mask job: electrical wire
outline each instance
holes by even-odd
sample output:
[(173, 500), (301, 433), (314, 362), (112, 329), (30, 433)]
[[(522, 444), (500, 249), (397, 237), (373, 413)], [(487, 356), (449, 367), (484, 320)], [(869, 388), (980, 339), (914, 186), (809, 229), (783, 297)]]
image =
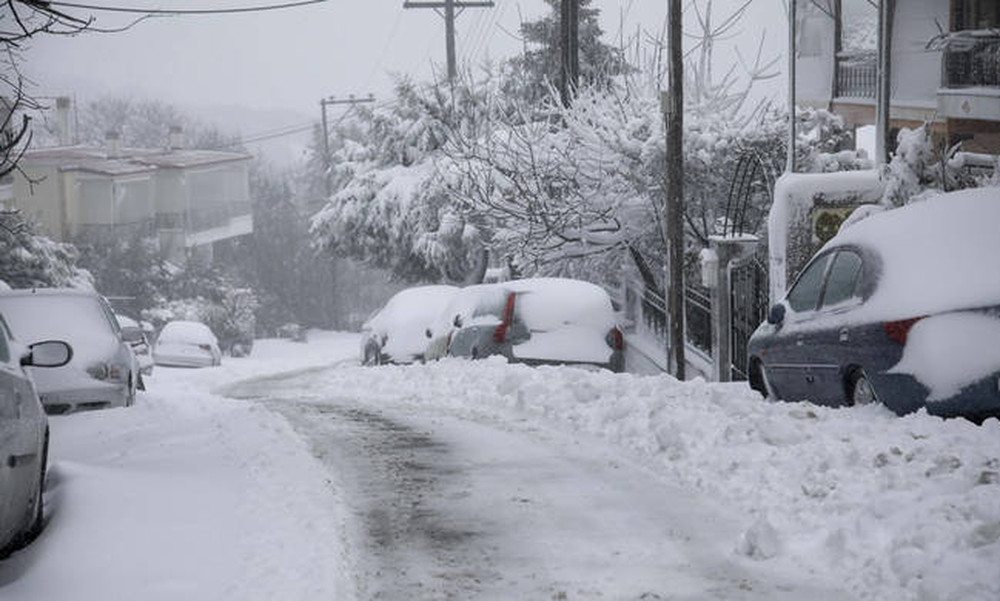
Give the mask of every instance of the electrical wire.
[(112, 6), (104, 6), (54, 0), (48, 0), (45, 5), (97, 11), (125, 13), (153, 15), (202, 15), (225, 14), (259, 12), (299, 7), (327, 2), (329, 0), (300, 0), (278, 4), (228, 8), (208, 9), (146, 9), (130, 7)]

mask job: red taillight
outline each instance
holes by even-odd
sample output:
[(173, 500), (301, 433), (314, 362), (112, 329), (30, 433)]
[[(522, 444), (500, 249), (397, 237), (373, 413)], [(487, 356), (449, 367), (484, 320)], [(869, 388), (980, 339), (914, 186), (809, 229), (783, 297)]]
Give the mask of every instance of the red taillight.
[(910, 329), (920, 320), (924, 317), (917, 317), (908, 319), (888, 322), (884, 323), (884, 328), (888, 337), (892, 340), (902, 345), (906, 344)]
[(512, 321), (515, 305), (516, 297), (515, 293), (510, 293), (508, 296), (505, 308), (503, 322), (499, 325), (498, 325), (493, 334), (494, 341), (498, 344), (505, 342), (507, 331), (509, 326)]
[(624, 333), (617, 327), (613, 327), (608, 333), (606, 337), (607, 344), (614, 349), (619, 351), (624, 349)]

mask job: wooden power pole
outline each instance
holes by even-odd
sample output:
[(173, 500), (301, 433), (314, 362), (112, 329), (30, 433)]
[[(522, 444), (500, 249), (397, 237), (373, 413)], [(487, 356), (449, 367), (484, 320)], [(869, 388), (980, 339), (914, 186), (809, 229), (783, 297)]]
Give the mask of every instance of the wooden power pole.
[(329, 131), (327, 115), (327, 106), (332, 105), (349, 105), (352, 107), (357, 104), (374, 102), (374, 96), (370, 94), (368, 97), (358, 99), (352, 95), (345, 99), (338, 99), (332, 96), (320, 100), (323, 135), (324, 184), (326, 195), (329, 196), (332, 192), (331, 187), (330, 172), (332, 165), (332, 157), (329, 142)]
[(477, 1), (461, 0), (416, 1), (405, 0), (403, 9), (426, 8), (433, 9), (444, 18), (446, 27), (446, 51), (449, 82), (453, 82), (457, 72), (455, 42), (455, 19), (465, 8), (492, 8), (495, 3), (491, 0)]
[(570, 107), (579, 85), (579, 0), (561, 0), (560, 38), (561, 52), (560, 84), (559, 88), (562, 104), (566, 107)]
[(683, 114), (684, 106), (682, 32), (682, 0), (670, 0), (668, 18), (669, 88), (663, 97), (663, 105), (666, 130), (666, 186), (665, 219), (668, 250), (668, 268), (669, 278), (667, 283), (670, 338), (668, 349), (668, 363), (677, 379), (685, 380), (684, 289), (684, 252), (685, 246), (683, 221), (684, 201)]
[(878, 64), (877, 71), (876, 142), (875, 157), (876, 165), (884, 165), (888, 160), (888, 150), (890, 146), (891, 94), (892, 36), (895, 0), (880, 0), (878, 5), (879, 13), (879, 31)]

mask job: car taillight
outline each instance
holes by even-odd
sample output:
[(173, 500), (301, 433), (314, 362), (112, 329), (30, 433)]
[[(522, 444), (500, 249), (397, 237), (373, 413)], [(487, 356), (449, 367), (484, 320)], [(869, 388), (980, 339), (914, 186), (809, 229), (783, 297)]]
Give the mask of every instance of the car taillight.
[(902, 345), (906, 344), (909, 332), (916, 323), (924, 317), (917, 317), (908, 319), (888, 322), (884, 323), (884, 328), (888, 337), (892, 340)]
[(198, 347), (200, 349), (207, 352), (211, 352), (212, 349), (210, 344), (199, 344)]
[(516, 293), (510, 293), (508, 296), (505, 308), (503, 322), (499, 325), (498, 325), (493, 334), (494, 341), (498, 344), (505, 343), (507, 331), (511, 322), (512, 322), (516, 298)]
[(614, 327), (607, 333), (606, 340), (607, 344), (616, 350), (624, 350), (624, 334), (618, 327)]

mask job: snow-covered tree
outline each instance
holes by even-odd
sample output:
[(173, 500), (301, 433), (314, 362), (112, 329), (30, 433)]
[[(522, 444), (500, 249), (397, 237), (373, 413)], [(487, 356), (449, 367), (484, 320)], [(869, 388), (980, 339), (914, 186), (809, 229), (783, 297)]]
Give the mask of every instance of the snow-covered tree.
[(78, 252), (74, 245), (56, 242), (36, 233), (33, 224), (24, 221), (18, 212), (1, 212), (0, 217), (0, 280), (13, 288), (50, 287), (70, 287), (93, 288), (92, 274), (77, 266)]

